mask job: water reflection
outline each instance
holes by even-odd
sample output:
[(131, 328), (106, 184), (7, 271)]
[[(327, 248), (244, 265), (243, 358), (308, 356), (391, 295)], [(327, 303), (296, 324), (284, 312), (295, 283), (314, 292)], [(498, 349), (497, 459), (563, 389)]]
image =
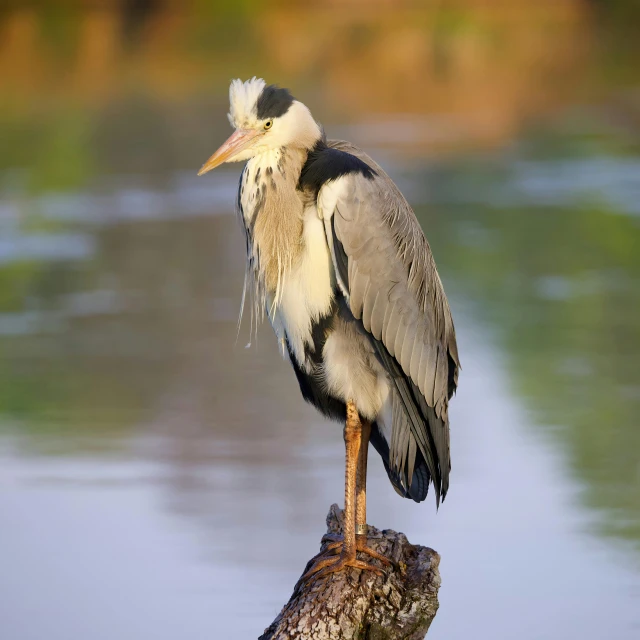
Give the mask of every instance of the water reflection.
[[(611, 87), (610, 61), (584, 46), (599, 34), (581, 3), (550, 3), (543, 11), (525, 3), (511, 14), (460, 3), (458, 9), (347, 10), (340, 22), (335, 11), (264, 9), (242, 16), (230, 4), (224, 21), (203, 20), (198, 11), (151, 3), (141, 15), (111, 12), (55, 14), (55, 19), (33, 10), (0, 15), (0, 86), (10, 99), (0, 106), (0, 219), (0, 548), (7, 549), (0, 574), (0, 616), (7, 640), (53, 637), (256, 637), (276, 613), (318, 541), (328, 505), (342, 496), (342, 434), (304, 405), (268, 327), (250, 341), (248, 326), (236, 327), (244, 259), (241, 235), (231, 214), (237, 170), (197, 180), (193, 173), (227, 133), (223, 92), (230, 72), (218, 62), (234, 58), (238, 73), (261, 73), (298, 88), (334, 135), (355, 139), (379, 157), (409, 196), (431, 241), (457, 319), (464, 369), (452, 412), (453, 488), (440, 513), (397, 499), (378, 461), (371, 464), (371, 521), (400, 529), (442, 553), (442, 606), (430, 634), (464, 639), (482, 629), (496, 638), (636, 638), (640, 624), (640, 445), (637, 418), (640, 413), (640, 218), (638, 212), (640, 147), (634, 93), (623, 90), (637, 59), (628, 50)], [(599, 108), (563, 109), (581, 99), (572, 88), (581, 81), (608, 97)], [(264, 35), (298, 30), (309, 36), (267, 47)], [(522, 130), (523, 122), (556, 109), (561, 114)], [(248, 28), (256, 35), (247, 48), (236, 35)], [(326, 45), (319, 20), (336, 36)], [(377, 84), (361, 70), (378, 68)], [(52, 87), (57, 68), (69, 71)], [(553, 26), (557, 39), (541, 38)]]
[[(6, 331), (0, 342), (3, 353), (2, 390), (5, 494), (1, 511), (13, 527), (4, 529), (3, 538), (20, 549), (5, 576), (23, 575), (27, 585), (42, 571), (54, 581), (62, 575), (42, 546), (35, 564), (25, 556), (40, 545), (34, 518), (53, 522), (48, 537), (79, 557), (65, 567), (66, 589), (84, 590), (87, 564), (112, 589), (120, 581), (110, 564), (124, 560), (138, 576), (121, 597), (176, 613), (151, 617), (144, 633), (170, 634), (185, 616), (192, 616), (197, 635), (208, 629), (251, 638), (278, 608), (305, 559), (313, 552), (327, 505), (341, 495), (341, 430), (324, 422), (302, 403), (288, 367), (281, 361), (268, 328), (259, 332), (257, 344), (245, 349), (249, 328), (243, 327), (236, 343), (236, 321), (243, 266), (242, 241), (230, 212), (221, 215), (93, 218), (66, 220), (62, 238), (70, 229), (91, 239), (92, 256), (42, 260), (21, 279), (13, 271), (10, 282), (21, 285), (27, 303), (3, 314), (22, 331)], [(451, 180), (464, 184), (469, 166), (432, 172), (430, 201), (418, 209), (452, 294), (465, 352), (465, 379), (454, 409), (457, 488), (438, 515), (399, 501), (375, 464), (370, 515), (440, 549), (447, 578), (437, 628), (454, 637), (466, 637), (469, 602), (474, 601), (476, 615), (501, 633), (533, 638), (544, 630), (531, 618), (525, 635), (520, 621), (530, 618), (533, 597), (562, 636), (574, 633), (596, 638), (612, 629), (597, 615), (577, 624), (588, 602), (611, 611), (620, 638), (633, 637), (640, 582), (585, 531), (596, 529), (638, 541), (637, 371), (638, 260), (634, 251), (640, 232), (635, 218), (603, 211), (495, 207), (445, 202)], [(58, 605), (55, 598), (27, 596), (12, 577), (1, 589), (43, 611)], [(37, 637), (41, 629), (12, 606), (9, 621), (19, 638)], [(141, 623), (131, 609), (107, 628), (127, 635)], [(495, 600), (508, 601), (514, 614), (498, 624), (487, 611)], [(61, 621), (60, 637), (75, 637), (92, 618), (88, 612), (76, 628), (72, 620)], [(254, 613), (237, 626), (248, 596), (244, 584), (249, 570)], [(419, 194), (427, 172), (401, 176)], [(589, 515), (576, 509), (581, 502), (607, 511)], [(583, 230), (590, 240), (567, 244), (566, 238)], [(516, 595), (511, 585), (514, 566), (523, 586)], [(589, 580), (595, 561), (604, 590)], [(547, 589), (549, 559), (554, 564), (554, 590)], [(529, 418), (516, 408), (511, 393), (531, 412)], [(217, 617), (214, 627), (202, 616), (213, 607)], [(543, 441), (531, 436), (542, 429), (550, 435)], [(478, 598), (479, 579), (487, 598)]]
[[(584, 181), (567, 180), (554, 159), (542, 170), (570, 196), (557, 199), (553, 189), (541, 188), (542, 199), (523, 197), (518, 207), (498, 195), (509, 191), (513, 199), (522, 185), (520, 165), (507, 158), (509, 169), (499, 173), (503, 184), (487, 189), (493, 196), (483, 201), (482, 193), (471, 195), (472, 206), (459, 200), (449, 213), (448, 223), (437, 244), (448, 267), (458, 274), (456, 281), (481, 314), (496, 328), (518, 395), (525, 400), (536, 419), (568, 457), (576, 475), (588, 483), (583, 499), (589, 504), (608, 510), (599, 523), (601, 530), (630, 539), (637, 547), (640, 540), (640, 444), (637, 417), (640, 406), (639, 333), (640, 296), (637, 284), (640, 278), (640, 225), (629, 190), (635, 188), (620, 170), (616, 181), (606, 180), (606, 172), (585, 188)], [(604, 157), (591, 163), (616, 167), (616, 160)], [(470, 172), (477, 178), (484, 173), (489, 184), (493, 184), (485, 168)], [(449, 178), (463, 182), (469, 167)], [(620, 161), (622, 168), (636, 162), (637, 155)], [(446, 200), (448, 191), (446, 185), (435, 199)], [(434, 189), (448, 182), (434, 181)]]

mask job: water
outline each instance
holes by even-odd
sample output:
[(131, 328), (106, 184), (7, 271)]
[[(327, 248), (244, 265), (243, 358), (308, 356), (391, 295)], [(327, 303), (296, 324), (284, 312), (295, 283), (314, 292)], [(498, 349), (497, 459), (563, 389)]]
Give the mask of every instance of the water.
[[(249, 349), (246, 325), (236, 343), (236, 324), (243, 265), (241, 236), (228, 209), (209, 214), (101, 219), (92, 207), (74, 231), (93, 251), (89, 258), (74, 250), (68, 231), (50, 234), (50, 243), (69, 253), (36, 260), (41, 273), (30, 286), (25, 309), (3, 314), (4, 396), (15, 417), (3, 419), (0, 505), (3, 548), (9, 549), (0, 581), (4, 626), (13, 638), (105, 636), (170, 638), (180, 631), (191, 637), (256, 637), (280, 608), (307, 559), (315, 552), (329, 503), (342, 499), (342, 448), (340, 427), (326, 423), (302, 402), (289, 368), (280, 358), (268, 326)], [(593, 479), (574, 460), (592, 436), (583, 421), (581, 406), (551, 397), (566, 384), (587, 395), (598, 382), (592, 364), (602, 358), (595, 344), (571, 356), (536, 335), (580, 331), (587, 319), (580, 316), (566, 327), (554, 316), (605, 290), (626, 300), (629, 314), (617, 317), (617, 327), (635, 329), (637, 271), (623, 270), (613, 289), (590, 258), (591, 288), (574, 292), (566, 276), (521, 272), (514, 265), (497, 281), (495, 260), (510, 261), (512, 239), (500, 209), (468, 210), (434, 190), (433, 201), (418, 208), (440, 261), (458, 326), (463, 365), (460, 390), (452, 406), (453, 489), (437, 516), (432, 504), (419, 506), (397, 499), (378, 461), (370, 465), (370, 522), (405, 530), (411, 540), (430, 545), (442, 553), (442, 605), (431, 634), (463, 638), (474, 628), (490, 628), (495, 637), (564, 637), (568, 636), (633, 638), (640, 624), (640, 574), (633, 544), (600, 536), (601, 530), (636, 526), (640, 512), (618, 503), (597, 504), (601, 491), (624, 491), (614, 472), (625, 452), (614, 448)], [(532, 230), (544, 234), (550, 225), (542, 208), (530, 213)], [(629, 362), (628, 411), (637, 401), (637, 372)], [(638, 343), (613, 356), (619, 368), (638, 355)], [(545, 405), (561, 407), (557, 425), (549, 428)], [(637, 438), (633, 418), (615, 426)], [(592, 402), (593, 420), (601, 428), (615, 428), (605, 422)], [(460, 253), (486, 275), (458, 263)], [(546, 361), (539, 379), (530, 361)], [(551, 274), (555, 255), (550, 246), (545, 262)], [(418, 176), (403, 175), (419, 194)], [(576, 212), (555, 210), (555, 216), (572, 219)], [(507, 282), (514, 276), (520, 281), (515, 292)], [(532, 377), (540, 389), (522, 387)], [(625, 451), (637, 465), (637, 449)]]
[[(323, 41), (309, 25), (293, 62), (258, 38), (249, 52), (217, 31), (214, 39), (188, 11), (180, 22), (161, 10), (122, 45), (111, 13), (47, 21), (27, 12), (3, 23), (11, 51), (36, 51), (18, 58), (31, 72), (17, 75), (0, 50), (0, 80), (11, 99), (0, 108), (0, 139), (11, 141), (0, 152), (0, 628), (3, 640), (106, 638), (256, 638), (276, 616), (309, 557), (317, 551), (328, 506), (342, 501), (343, 451), (340, 425), (327, 423), (306, 405), (267, 325), (253, 338), (246, 322), (236, 331), (244, 265), (243, 241), (232, 211), (239, 165), (198, 180), (193, 174), (228, 132), (224, 121), (226, 72), (213, 65), (212, 46), (260, 73), (286, 78), (323, 117), (330, 136), (352, 138), (381, 160), (409, 198), (431, 242), (456, 320), (463, 370), (452, 407), (452, 490), (440, 510), (399, 499), (374, 452), (369, 471), (369, 522), (395, 529), (441, 553), (441, 605), (429, 638), (637, 638), (640, 631), (640, 223), (638, 204), (639, 133), (633, 55), (617, 58), (615, 84), (598, 84), (612, 64), (607, 57), (589, 57), (579, 43), (598, 37), (581, 18), (544, 14), (562, 30), (564, 48), (518, 34), (536, 35), (542, 13), (522, 11), (505, 29), (501, 15), (468, 11), (426, 25), (427, 14), (398, 12), (393, 23), (379, 15), (364, 26), (352, 15), (347, 66), (315, 57)], [(274, 10), (268, 17), (271, 33), (311, 15)], [(544, 48), (564, 81), (554, 84), (537, 64)], [(379, 92), (359, 70), (358, 60), (377, 60)], [(41, 79), (63, 63), (74, 70), (55, 87)], [(424, 71), (423, 35), (434, 46), (433, 66)], [(79, 54), (71, 57), (64, 33), (80, 33)], [(499, 40), (506, 49), (494, 60), (490, 53)], [(547, 102), (535, 102), (543, 83)], [(578, 76), (584, 88), (567, 87)], [(397, 68), (408, 69), (397, 85)]]

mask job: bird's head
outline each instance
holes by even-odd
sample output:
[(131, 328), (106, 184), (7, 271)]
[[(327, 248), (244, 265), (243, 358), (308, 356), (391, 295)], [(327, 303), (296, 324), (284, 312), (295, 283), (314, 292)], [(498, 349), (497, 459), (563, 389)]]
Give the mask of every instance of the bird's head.
[(230, 86), (230, 110), (228, 118), (235, 131), (229, 138), (207, 161), (197, 175), (202, 175), (223, 163), (228, 162), (244, 161), (266, 152), (283, 147), (290, 147), (306, 150), (311, 149), (322, 136), (320, 126), (316, 123), (307, 107), (299, 101), (295, 100), (288, 90), (274, 85), (266, 85), (265, 80), (254, 78), (243, 83), (240, 79), (233, 80)]

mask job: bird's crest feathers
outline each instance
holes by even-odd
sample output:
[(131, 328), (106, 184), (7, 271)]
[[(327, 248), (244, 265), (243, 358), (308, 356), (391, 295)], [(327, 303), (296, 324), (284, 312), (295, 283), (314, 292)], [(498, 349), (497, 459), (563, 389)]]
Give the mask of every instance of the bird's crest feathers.
[(236, 79), (231, 82), (229, 93), (230, 105), (230, 111), (228, 115), (229, 121), (233, 127), (237, 128), (242, 126), (251, 121), (257, 120), (257, 103), (260, 96), (266, 85), (264, 79), (255, 77), (244, 82), (240, 79)]

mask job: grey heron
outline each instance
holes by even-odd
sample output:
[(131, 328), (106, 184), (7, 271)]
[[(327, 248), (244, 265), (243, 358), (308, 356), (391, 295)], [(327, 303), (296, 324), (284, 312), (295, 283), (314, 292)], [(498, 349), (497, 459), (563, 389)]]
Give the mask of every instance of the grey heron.
[(393, 487), (403, 497), (423, 502), (432, 483), (438, 505), (448, 491), (450, 466), (448, 404), (457, 386), (459, 361), (452, 315), (428, 242), (408, 202), (382, 168), (359, 148), (345, 141), (327, 141), (321, 128), (305, 105), (293, 98), (288, 90), (255, 78), (244, 82), (235, 79), (231, 84), (229, 120), (235, 131), (199, 170), (199, 176), (226, 162), (246, 161), (238, 187), (237, 210), (245, 233), (247, 256), (246, 287), (253, 293), (254, 309), (266, 311), (284, 353), (294, 369), (303, 397), (327, 417), (343, 421), (346, 454), (344, 536), (333, 540), (315, 559), (305, 577), (330, 573), (349, 566), (381, 572), (381, 568), (356, 558), (357, 550), (388, 565), (388, 560), (367, 546), (366, 507), (366, 474), (369, 441), (379, 453)]

